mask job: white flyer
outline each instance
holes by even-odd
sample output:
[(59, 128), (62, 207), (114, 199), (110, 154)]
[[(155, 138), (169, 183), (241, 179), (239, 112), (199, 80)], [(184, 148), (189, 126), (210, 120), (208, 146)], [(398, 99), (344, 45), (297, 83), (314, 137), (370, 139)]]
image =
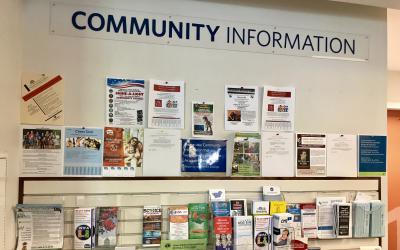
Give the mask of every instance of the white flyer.
[(264, 86), (263, 96), (262, 117), (262, 131), (285, 131), (287, 132), (294, 131), (295, 105), (295, 88), (291, 87), (282, 87)]
[(29, 125), (25, 126), (21, 126), (20, 139), (21, 152), (22, 152), (21, 176), (62, 176), (63, 166), (63, 159), (64, 145), (62, 141), (64, 136), (64, 127), (54, 126), (44, 127), (42, 126)]
[(309, 177), (326, 177), (326, 134), (312, 134), (296, 133), (296, 176)]
[(149, 93), (148, 128), (159, 128), (180, 129), (184, 129), (185, 98), (184, 81), (170, 81), (154, 80), (150, 80)]
[(289, 132), (263, 132), (262, 135), (262, 176), (271, 177), (291, 177), (295, 176), (294, 157), (294, 142), (295, 144), (294, 134)]
[(112, 78), (106, 78), (106, 121), (107, 125), (126, 125), (140, 127), (144, 126), (145, 95), (145, 81), (143, 80)]
[(240, 86), (227, 85), (225, 88), (225, 130), (238, 131), (259, 131), (259, 91), (257, 86)]
[(355, 135), (331, 134), (327, 134), (327, 176), (350, 177), (357, 177), (358, 172), (357, 165), (357, 136)]
[(17, 220), (16, 218), (17, 228), (17, 245), (16, 250), (29, 250), (32, 248), (33, 236), (33, 222), (32, 213), (28, 212), (18, 211), (16, 213)]
[(214, 123), (214, 103), (210, 102), (192, 102), (192, 136), (195, 137), (209, 136), (213, 136), (214, 132), (213, 133)]
[(181, 140), (181, 130), (159, 129), (145, 129), (144, 134), (144, 149), (143, 176), (180, 176), (180, 172)]
[(319, 239), (327, 239), (336, 238), (336, 233), (334, 207), (334, 203), (346, 203), (346, 197), (316, 197), (317, 213), (318, 229), (317, 233)]

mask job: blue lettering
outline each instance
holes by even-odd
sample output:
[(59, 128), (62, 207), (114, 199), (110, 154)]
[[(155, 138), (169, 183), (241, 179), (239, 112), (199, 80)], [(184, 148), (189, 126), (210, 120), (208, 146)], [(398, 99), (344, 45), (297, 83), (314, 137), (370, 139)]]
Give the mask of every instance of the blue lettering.
[(179, 22), (179, 28), (175, 25), (173, 21), (169, 21), (169, 36), (171, 39), (173, 35), (173, 31), (178, 37), (178, 38), (182, 39), (183, 35), (183, 23), (181, 22)]
[(154, 19), (152, 21), (152, 33), (157, 37), (163, 37), (165, 35), (166, 31), (166, 20), (162, 20), (162, 31), (159, 33), (157, 33), (157, 21), (158, 20)]
[(220, 27), (221, 26), (216, 26), (213, 30), (210, 25), (206, 25), (207, 28), (210, 34), (211, 38), (211, 42), (214, 42), (215, 40), (215, 36)]
[(137, 17), (131, 17), (130, 32), (130, 34), (133, 34), (134, 32), (134, 30), (136, 30), (138, 35), (141, 35), (145, 29), (146, 33), (146, 36), (148, 36), (150, 35), (149, 20), (146, 18), (143, 19), (143, 23), (142, 21), (140, 28), (138, 22), (136, 18)]
[(192, 23), (192, 26), (196, 28), (196, 40), (200, 40), (200, 32), (201, 28), (205, 27), (205, 26), (204, 24)]
[(82, 30), (86, 29), (86, 26), (82, 26), (78, 25), (77, 21), (76, 20), (77, 16), (79, 15), (86, 16), (86, 12), (81, 11), (77, 11), (73, 13), (72, 18), (72, 25), (77, 29)]
[(237, 35), (239, 39), (244, 46), (245, 43), (245, 29), (242, 29), (242, 37), (239, 33), (236, 29), (236, 28), (233, 27), (232, 30), (233, 28), (233, 44), (235, 44), (235, 38)]
[[(101, 14), (97, 13), (93, 13), (89, 15), (88, 20), (88, 25), (91, 30), (96, 31), (100, 31), (104, 28), (105, 24), (105, 20), (103, 16)], [(97, 17), (99, 21), (98, 27), (95, 27), (94, 25), (95, 23), (93, 19)]]
[(108, 31), (106, 32), (110, 32), (112, 26), (115, 33), (118, 33), (122, 26), (123, 33), (127, 33), (127, 29), (126, 18), (125, 16), (122, 16), (119, 21), (118, 24), (116, 23), (113, 15), (108, 15), (107, 26), (106, 30)]

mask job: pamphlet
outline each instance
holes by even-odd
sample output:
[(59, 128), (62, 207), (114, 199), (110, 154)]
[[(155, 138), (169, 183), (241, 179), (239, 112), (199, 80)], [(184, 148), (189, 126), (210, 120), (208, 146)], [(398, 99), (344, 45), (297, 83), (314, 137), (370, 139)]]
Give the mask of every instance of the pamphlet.
[(247, 200), (245, 199), (231, 199), (229, 200), (230, 204), (230, 216), (247, 216)]
[(257, 86), (238, 86), (227, 85), (225, 88), (225, 130), (244, 131), (259, 131), (259, 95)]
[(273, 247), (271, 239), (272, 239), (272, 216), (266, 215), (257, 215), (255, 216), (254, 217), (254, 250), (272, 250)]
[(350, 177), (357, 177), (357, 135), (331, 134), (327, 134), (327, 176)]
[(139, 175), (138, 169), (142, 170), (143, 160), (143, 152), (144, 148), (143, 144), (144, 138), (144, 130), (139, 128), (129, 127), (104, 127), (104, 144), (103, 165), (104, 167), (103, 172), (103, 176), (135, 176), (137, 171)]
[(252, 211), (253, 215), (268, 215), (269, 213), (269, 209), (270, 205), (269, 201), (253, 201), (252, 206)]
[(21, 86), (21, 123), (26, 124), (60, 125), (64, 125), (64, 92), (63, 79), (60, 75), (48, 74), (38, 74), (24, 73), (22, 77)]
[(270, 214), (273, 215), (277, 213), (286, 213), (287, 209), (287, 205), (286, 201), (270, 201)]
[(318, 218), (318, 230), (317, 234), (318, 238), (323, 239), (327, 239), (336, 238), (335, 220), (334, 211), (334, 203), (346, 203), (346, 197), (317, 197), (316, 199)]
[(97, 225), (97, 242), (96, 247), (111, 247), (117, 245), (117, 238), (118, 216), (118, 207), (98, 207), (98, 216), (95, 216), (98, 218)]
[(182, 153), (181, 172), (226, 172), (226, 153), (227, 155), (226, 146), (226, 140), (212, 140), (190, 139), (182, 139)]
[(64, 231), (64, 208), (60, 205), (42, 205), (18, 204), (16, 207), (16, 212), (18, 232), (18, 244), (17, 248), (23, 250), (31, 248), (34, 249), (61, 249), (63, 245)]
[(103, 156), (103, 128), (98, 128), (66, 127), (65, 132), (64, 171), (64, 175), (83, 176), (101, 176), (102, 172)]
[(180, 145), (181, 132), (180, 130), (160, 129), (145, 129), (144, 136), (144, 155), (143, 176), (180, 176), (180, 169), (181, 143)]
[(234, 151), (232, 167), (232, 176), (260, 176), (260, 159), (261, 135), (258, 133), (236, 133), (234, 140)]
[(209, 136), (213, 136), (214, 134), (213, 130), (214, 126), (214, 103), (210, 102), (193, 102), (192, 105), (192, 136), (194, 137)]
[(188, 230), (188, 214), (189, 216), (188, 207), (186, 206), (177, 206), (175, 207), (170, 207), (169, 210), (169, 240), (185, 240), (189, 239)]
[(263, 98), (262, 115), (262, 131), (272, 131), (287, 132), (294, 131), (295, 105), (295, 88), (291, 87), (282, 87), (264, 86)]
[(313, 239), (317, 238), (317, 226), (318, 228), (317, 221), (317, 213), (316, 204), (314, 203), (302, 203), (304, 204), (300, 204), (301, 214), (302, 231), (305, 238), (309, 238)]
[(182, 129), (184, 128), (185, 100), (185, 86), (184, 81), (172, 81), (150, 80), (149, 93), (148, 128), (159, 128)]
[(47, 127), (31, 125), (27, 126), (21, 126), (20, 145), (22, 152), (22, 159), (21, 176), (62, 176), (63, 156), (63, 149), (64, 149), (62, 141), (64, 131), (63, 127), (55, 127), (57, 126)]
[(221, 217), (230, 216), (230, 202), (226, 201), (214, 201), (216, 202), (211, 202), (211, 211), (213, 216), (217, 217)]
[(209, 223), (208, 225), (209, 219), (209, 208), (208, 203), (189, 203), (188, 207), (189, 211), (189, 239), (207, 239), (208, 237)]
[(335, 227), (336, 231), (335, 233), (338, 239), (339, 238), (351, 238), (352, 236), (352, 207), (351, 203), (337, 203), (333, 205), (335, 206), (334, 207)]
[(294, 241), (294, 232), (292, 222), (293, 224), (293, 217), (294, 216), (289, 213), (278, 213), (273, 215), (273, 240), (274, 250), (283, 249), (285, 250), (290, 249), (291, 243), (293, 239)]
[(294, 133), (286, 132), (262, 132), (262, 152), (261, 156), (262, 168), (262, 176), (271, 177), (291, 177), (295, 176), (295, 167), (294, 162), (295, 152), (294, 154), (295, 142)]
[(74, 211), (74, 249), (90, 249), (95, 247), (95, 230), (94, 232), (95, 226), (94, 222), (95, 216), (95, 208), (75, 208)]
[(112, 78), (106, 78), (106, 110), (107, 124), (108, 126), (119, 125), (126, 125), (144, 127), (145, 94), (145, 81), (143, 80)]
[(296, 157), (297, 161), (296, 168), (296, 176), (303, 177), (322, 177), (326, 176), (326, 134), (296, 134)]
[(382, 176), (386, 175), (386, 166), (387, 158), (386, 154), (387, 150), (387, 140), (386, 136), (360, 135), (359, 134), (358, 147), (359, 173), (359, 176)]
[(143, 209), (143, 246), (146, 247), (155, 247), (160, 246), (161, 241), (162, 219), (162, 210), (161, 206), (145, 206)]
[(227, 216), (228, 217), (216, 217), (213, 219), (214, 225), (214, 231), (216, 240), (215, 241), (215, 250), (233, 250), (233, 238), (232, 240), (233, 232), (232, 221), (231, 217)]
[(235, 216), (234, 218), (233, 216), (234, 234), (234, 249), (237, 250), (252, 250), (253, 248), (253, 217), (251, 216)]

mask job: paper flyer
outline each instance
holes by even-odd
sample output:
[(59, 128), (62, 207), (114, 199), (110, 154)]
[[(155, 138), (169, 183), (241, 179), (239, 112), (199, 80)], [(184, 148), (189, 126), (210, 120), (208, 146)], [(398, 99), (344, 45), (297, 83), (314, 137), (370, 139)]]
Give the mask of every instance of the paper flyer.
[(63, 79), (60, 75), (44, 74), (25, 73), (22, 75), (21, 86), (21, 123), (24, 124), (60, 125), (64, 125), (64, 92)]
[(148, 128), (159, 128), (180, 129), (184, 129), (185, 100), (185, 85), (184, 81), (172, 81), (150, 80), (149, 90), (148, 121)]
[(60, 249), (63, 247), (64, 233), (64, 208), (60, 205), (41, 205), (21, 204), (17, 204), (16, 209), (17, 222), (19, 239), (18, 240), (18, 249), (23, 250), (31, 248), (34, 249)]
[(101, 247), (109, 247), (117, 245), (117, 238), (118, 216), (118, 207), (99, 207), (98, 209), (97, 233), (97, 242), (96, 246)]
[(346, 197), (316, 197), (317, 214), (318, 228), (317, 235), (319, 239), (327, 239), (336, 238), (335, 222), (334, 209), (334, 203), (346, 203)]
[(232, 167), (232, 176), (260, 176), (260, 172), (261, 164), (260, 160), (261, 136), (259, 133), (235, 133), (234, 144), (234, 149)]
[(104, 135), (103, 172), (103, 176), (115, 176), (130, 177), (142, 174), (143, 158), (144, 144), (143, 146), (144, 136), (144, 130), (140, 128), (128, 127), (104, 127)]
[[(181, 130), (163, 129), (145, 129), (144, 136), (144, 155), (143, 176), (180, 176), (180, 168), (181, 146)], [(160, 170), (160, 165), (162, 167)]]
[(146, 247), (155, 247), (160, 246), (161, 240), (162, 218), (162, 210), (161, 206), (144, 206), (143, 211), (143, 246)]
[(188, 231), (188, 218), (189, 214), (187, 206), (175, 206), (169, 208), (169, 240), (186, 240), (189, 238)]
[(227, 85), (225, 88), (225, 130), (242, 131), (259, 131), (259, 91), (257, 86), (240, 86)]
[(358, 172), (357, 167), (357, 135), (333, 134), (327, 134), (327, 176), (350, 177), (357, 177)]
[(181, 250), (185, 249), (196, 250), (205, 250), (207, 247), (207, 240), (205, 239), (190, 239), (188, 240), (161, 240), (161, 245), (160, 250)]
[(95, 235), (94, 230), (95, 226), (93, 223), (95, 213), (94, 208), (75, 208), (74, 211), (74, 249), (89, 249), (94, 248), (94, 239)]
[(271, 177), (291, 177), (295, 176), (295, 164), (294, 166), (295, 158), (295, 139), (294, 133), (286, 132), (262, 132), (262, 155), (261, 159), (262, 165), (262, 176)]
[(263, 96), (262, 117), (262, 131), (270, 131), (289, 132), (294, 131), (295, 105), (295, 88), (291, 87), (282, 87), (264, 86)]
[(123, 125), (143, 127), (144, 125), (145, 97), (145, 81), (143, 80), (112, 78), (106, 78), (106, 114), (107, 120), (106, 122), (108, 126), (119, 125)]
[(247, 200), (245, 199), (231, 199), (229, 200), (230, 206), (230, 216), (234, 217), (235, 216), (247, 216)]
[(305, 134), (297, 133), (296, 136), (296, 157), (297, 161), (296, 166), (296, 176), (301, 177), (326, 177), (326, 134)]
[(233, 250), (233, 228), (232, 221), (231, 217), (227, 216), (225, 217), (214, 217), (213, 220), (215, 239), (216, 237), (215, 244), (215, 250)]
[(35, 125), (26, 125), (21, 127), (20, 142), (22, 153), (22, 159), (21, 176), (53, 176), (53, 177), (62, 175), (63, 158), (63, 151), (64, 147), (62, 141), (64, 131), (63, 127), (51, 126), (46, 127)]
[(234, 246), (234, 250), (252, 250), (253, 248), (253, 217), (251, 216), (237, 216), (233, 217)]
[(359, 135), (358, 146), (359, 176), (382, 176), (386, 175), (386, 166), (387, 158), (386, 154), (387, 150), (387, 140), (386, 136), (361, 135)]
[(64, 175), (77, 176), (101, 176), (102, 172), (103, 138), (103, 129), (99, 128), (65, 127), (65, 132), (64, 171)]
[(193, 102), (192, 105), (192, 136), (196, 137), (209, 136), (213, 136), (214, 116), (214, 104), (210, 102)]
[(181, 172), (226, 172), (226, 140), (212, 140), (190, 139), (182, 139), (182, 153)]
[(208, 203), (190, 203), (188, 204), (189, 216), (189, 239), (207, 239), (208, 235), (209, 225), (209, 218), (210, 216), (209, 211), (209, 207)]

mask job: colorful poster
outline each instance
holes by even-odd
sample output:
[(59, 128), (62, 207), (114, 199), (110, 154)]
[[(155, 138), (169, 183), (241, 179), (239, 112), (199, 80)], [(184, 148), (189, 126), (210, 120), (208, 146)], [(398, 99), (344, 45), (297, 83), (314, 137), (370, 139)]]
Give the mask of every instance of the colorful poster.
[(130, 127), (104, 127), (104, 146), (103, 165), (104, 167), (103, 172), (103, 176), (133, 176), (142, 174), (143, 158), (143, 138), (144, 134), (143, 129)]
[(232, 176), (260, 176), (260, 153), (261, 135), (258, 133), (236, 133), (234, 140), (234, 151), (232, 167)]
[(382, 176), (386, 175), (386, 163), (387, 137), (385, 136), (361, 135), (359, 135), (359, 141), (358, 149), (359, 157), (358, 155), (359, 161), (359, 176)]
[(26, 73), (22, 75), (21, 88), (21, 123), (26, 124), (60, 125), (64, 125), (64, 94), (63, 79), (60, 75), (34, 74)]
[(225, 130), (242, 131), (259, 131), (259, 94), (257, 86), (225, 86)]
[(226, 140), (211, 140), (189, 139), (182, 139), (182, 151), (181, 172), (226, 172)]
[(215, 133), (213, 133), (214, 119), (214, 104), (209, 102), (193, 102), (192, 105), (192, 136), (196, 137), (207, 136), (211, 136)]
[(111, 126), (114, 125), (122, 125), (137, 126), (144, 127), (145, 94), (145, 81), (143, 80), (126, 79), (116, 78), (106, 78), (106, 109), (107, 125)]
[(262, 131), (270, 131), (289, 132), (294, 131), (295, 105), (295, 88), (291, 87), (282, 87), (264, 86), (263, 96), (262, 117)]
[(296, 176), (309, 177), (322, 177), (326, 176), (326, 134), (296, 134), (296, 172)]
[(22, 126), (21, 129), (20, 140), (21, 140), (20, 144), (22, 152), (22, 157), (21, 176), (62, 176), (63, 150), (64, 149), (62, 141), (64, 131), (63, 127), (52, 126), (44, 127), (31, 125), (29, 126)]
[(149, 90), (148, 121), (148, 128), (159, 128), (182, 129), (184, 128), (185, 99), (185, 85), (184, 81), (172, 81), (150, 80)]
[(65, 131), (64, 175), (81, 176), (101, 176), (102, 172), (103, 139), (103, 128), (91, 128), (67, 127)]

